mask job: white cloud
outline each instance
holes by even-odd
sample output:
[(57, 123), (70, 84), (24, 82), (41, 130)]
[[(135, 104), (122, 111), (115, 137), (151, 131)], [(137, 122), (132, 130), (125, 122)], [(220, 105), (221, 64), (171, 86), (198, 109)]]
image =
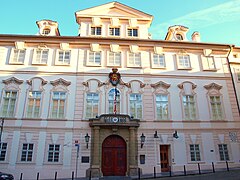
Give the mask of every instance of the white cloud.
[(152, 26), (150, 31), (154, 37), (158, 38), (161, 36), (166, 35), (168, 27), (174, 25), (182, 25), (188, 27), (192, 29), (198, 29), (203, 28), (217, 24), (219, 24), (229, 22), (236, 21), (240, 22), (240, 0), (232, 0), (232, 1), (225, 3), (209, 8), (191, 13), (180, 17), (175, 19), (170, 20), (170, 21), (158, 24)]

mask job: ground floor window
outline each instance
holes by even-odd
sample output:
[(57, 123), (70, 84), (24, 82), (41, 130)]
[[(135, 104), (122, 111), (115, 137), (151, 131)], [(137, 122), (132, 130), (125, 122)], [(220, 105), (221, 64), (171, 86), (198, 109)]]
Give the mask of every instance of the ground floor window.
[(199, 144), (192, 144), (191, 143), (190, 148), (191, 161), (200, 161), (201, 160), (200, 155), (200, 151)]
[(220, 144), (218, 145), (220, 157), (221, 162), (222, 161), (228, 161), (229, 160), (229, 156), (228, 151), (227, 144)]

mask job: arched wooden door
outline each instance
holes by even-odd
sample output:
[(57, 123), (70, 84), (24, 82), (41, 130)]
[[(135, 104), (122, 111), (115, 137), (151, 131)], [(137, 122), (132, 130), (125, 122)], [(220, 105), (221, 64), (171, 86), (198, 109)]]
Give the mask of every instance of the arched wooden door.
[(108, 136), (103, 142), (102, 147), (102, 172), (104, 176), (125, 176), (126, 174), (126, 143), (122, 137), (115, 135), (110, 135), (112, 136)]

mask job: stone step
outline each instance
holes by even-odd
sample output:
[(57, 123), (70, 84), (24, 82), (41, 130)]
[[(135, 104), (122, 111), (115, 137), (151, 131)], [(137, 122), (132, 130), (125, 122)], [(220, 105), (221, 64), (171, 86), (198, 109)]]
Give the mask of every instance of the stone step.
[(126, 176), (106, 176), (99, 178), (99, 180), (130, 180), (133, 178)]

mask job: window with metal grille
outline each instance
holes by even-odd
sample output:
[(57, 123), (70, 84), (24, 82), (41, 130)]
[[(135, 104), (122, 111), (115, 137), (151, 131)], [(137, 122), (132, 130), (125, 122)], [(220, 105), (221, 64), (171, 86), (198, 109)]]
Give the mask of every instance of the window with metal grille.
[(199, 144), (191, 144), (190, 147), (190, 151), (191, 161), (200, 161), (201, 160), (200, 155), (200, 151)]
[(218, 144), (220, 159), (222, 161), (228, 161), (229, 159), (229, 155), (228, 151), (227, 144)]
[(7, 147), (7, 143), (5, 143), (1, 142), (0, 145), (0, 161), (5, 161), (6, 159)]
[(60, 145), (58, 144), (49, 144), (48, 151), (48, 162), (59, 162), (60, 152)]

